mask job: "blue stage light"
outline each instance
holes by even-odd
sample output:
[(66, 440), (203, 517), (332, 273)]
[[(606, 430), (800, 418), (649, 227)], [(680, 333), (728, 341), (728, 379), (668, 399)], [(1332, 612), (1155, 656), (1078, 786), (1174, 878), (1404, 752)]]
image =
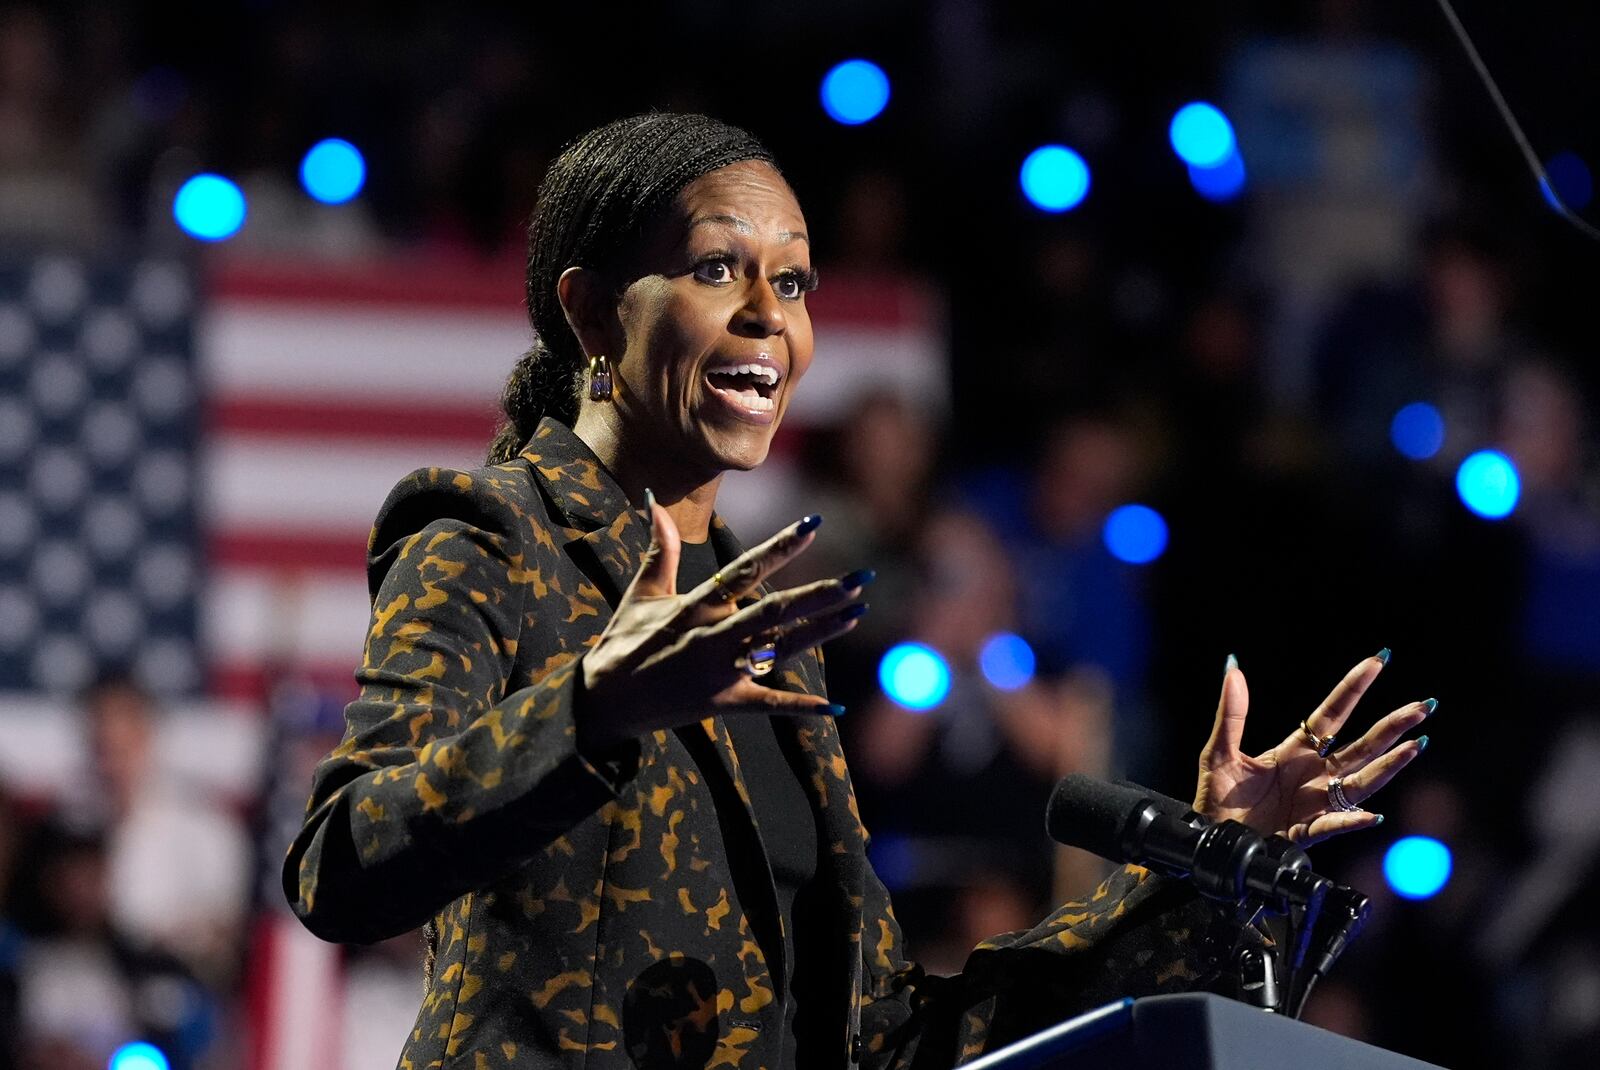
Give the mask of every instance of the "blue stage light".
[(1057, 213), (1071, 210), (1081, 203), (1089, 191), (1091, 178), (1088, 165), (1078, 153), (1062, 145), (1045, 145), (1029, 153), (1021, 167), (1020, 180), (1023, 191), (1030, 202), (1042, 210)]
[(879, 666), (879, 681), (887, 696), (902, 707), (917, 712), (928, 710), (942, 702), (950, 690), (951, 678), (949, 667), (942, 655), (924, 644), (909, 642), (896, 645), (886, 652)]
[(162, 1051), (149, 1043), (135, 1042), (123, 1045), (114, 1051), (108, 1063), (108, 1070), (169, 1070), (169, 1063)]
[(999, 689), (1007, 691), (1017, 690), (1032, 680), (1036, 666), (1035, 654), (1029, 644), (1020, 636), (1010, 633), (998, 633), (986, 641), (979, 654), (980, 669), (990, 684)]
[[(1594, 196), (1594, 182), (1591, 170), (1585, 161), (1574, 152), (1564, 151), (1551, 158), (1545, 165), (1546, 174), (1555, 193), (1571, 210), (1580, 211), (1588, 207)], [(1546, 198), (1550, 202), (1549, 190), (1545, 190)]]
[(1426, 460), (1438, 453), (1444, 442), (1445, 428), (1442, 416), (1436, 407), (1426, 402), (1413, 402), (1402, 407), (1393, 418), (1390, 429), (1391, 441), (1400, 453), (1413, 460)]
[(1236, 139), (1230, 122), (1220, 110), (1208, 103), (1194, 102), (1181, 107), (1174, 116), (1169, 127), (1169, 139), (1177, 155), (1186, 163), (1199, 168), (1212, 168), (1222, 163), (1236, 151)]
[(1505, 454), (1494, 450), (1482, 450), (1469, 455), (1458, 468), (1456, 482), (1458, 493), (1463, 503), (1473, 512), (1488, 519), (1500, 519), (1513, 512), (1520, 494), (1520, 479), (1514, 464)]
[(208, 241), (219, 241), (231, 237), (243, 224), (246, 213), (245, 199), (237, 184), (216, 174), (203, 173), (189, 179), (179, 188), (173, 203), (174, 218), (183, 230), (193, 236)]
[(1448, 847), (1438, 840), (1424, 836), (1409, 836), (1396, 841), (1386, 852), (1383, 865), (1385, 877), (1392, 890), (1404, 898), (1416, 900), (1430, 898), (1442, 890), (1450, 878), (1452, 869), (1452, 856)]
[(331, 138), (320, 141), (305, 154), (300, 167), (300, 178), (305, 191), (315, 199), (325, 204), (342, 204), (354, 198), (363, 187), (366, 175), (366, 166), (363, 156), (353, 144), (341, 139)]
[(1200, 167), (1193, 164), (1187, 165), (1188, 176), (1194, 189), (1203, 197), (1213, 202), (1222, 203), (1236, 198), (1244, 189), (1247, 177), (1244, 160), (1236, 149), (1214, 166)]
[(889, 78), (880, 66), (866, 59), (851, 59), (835, 65), (824, 77), (821, 87), (821, 101), (826, 113), (837, 122), (848, 125), (858, 125), (876, 118), (886, 107), (890, 94)]
[(1159, 513), (1147, 506), (1139, 504), (1128, 504), (1113, 510), (1105, 522), (1102, 533), (1105, 545), (1114, 557), (1129, 564), (1146, 564), (1159, 558), (1166, 548), (1168, 540), (1168, 529), (1165, 521)]

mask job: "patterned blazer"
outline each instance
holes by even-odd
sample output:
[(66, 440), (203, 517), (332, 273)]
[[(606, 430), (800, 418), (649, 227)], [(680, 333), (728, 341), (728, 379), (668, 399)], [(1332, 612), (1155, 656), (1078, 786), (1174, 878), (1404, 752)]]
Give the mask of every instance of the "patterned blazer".
[[(371, 625), (343, 742), (317, 766), (306, 818), (284, 865), (285, 892), (305, 926), (327, 940), (370, 943), (430, 923), (431, 964), (423, 1003), (400, 1060), (400, 1068), (769, 1067), (782, 1023), (784, 964), (768, 960), (777, 910), (769, 869), (744, 903), (733, 879), (734, 861), (764, 866), (763, 839), (783, 831), (758, 828), (726, 728), (719, 718), (642, 739), (600, 762), (575, 750), (576, 659), (600, 634), (649, 542), (648, 526), (586, 446), (565, 426), (547, 419), (514, 461), (470, 472), (425, 468), (403, 479), (383, 505), (370, 538)], [(946, 1067), (1116, 996), (1191, 988), (1200, 976), (1197, 930), (1207, 915), (1183, 888), (1132, 866), (1114, 875), (1087, 901), (1066, 903), (1035, 928), (982, 943), (958, 977), (931, 977), (906, 959), (887, 893), (866, 862), (866, 840), (834, 724), (825, 715), (776, 718), (804, 765), (796, 770), (815, 810), (833, 902), (826, 946), (806, 941), (837, 981), (836, 996), (812, 1012), (839, 1043), (817, 1067)], [(786, 667), (781, 686), (823, 694), (821, 659), (811, 652)], [(721, 560), (740, 552), (720, 521), (712, 532)]]

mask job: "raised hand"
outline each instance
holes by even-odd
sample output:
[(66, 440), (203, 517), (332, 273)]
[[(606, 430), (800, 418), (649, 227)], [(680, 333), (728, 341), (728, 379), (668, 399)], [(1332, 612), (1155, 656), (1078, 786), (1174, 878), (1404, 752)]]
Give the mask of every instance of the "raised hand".
[(1328, 790), (1331, 778), (1341, 778), (1344, 798), (1358, 807), (1408, 765), (1426, 746), (1427, 736), (1395, 745), (1398, 740), (1430, 715), (1437, 704), (1433, 699), (1408, 704), (1383, 717), (1357, 741), (1321, 756), (1316, 741), (1339, 735), (1359, 699), (1388, 662), (1388, 649), (1355, 665), (1318, 708), (1278, 746), (1251, 758), (1240, 750), (1249, 699), (1245, 675), (1230, 655), (1213, 732), (1202, 752), (1194, 808), (1216, 820), (1235, 819), (1267, 834), (1282, 833), (1304, 846), (1335, 835), (1382, 824), (1382, 815), (1361, 809), (1343, 811), (1335, 809)]
[(642, 564), (599, 639), (582, 657), (584, 696), (578, 721), (579, 748), (602, 748), (633, 737), (696, 722), (714, 713), (825, 713), (833, 709), (824, 697), (761, 686), (746, 667), (750, 651), (771, 643), (777, 663), (852, 629), (867, 607), (852, 601), (872, 575), (865, 571), (772, 593), (743, 608), (735, 604), (810, 546), (819, 518), (807, 516), (722, 568), (715, 577), (684, 595), (675, 590), (681, 541), (669, 513), (652, 499), (649, 504), (652, 539)]

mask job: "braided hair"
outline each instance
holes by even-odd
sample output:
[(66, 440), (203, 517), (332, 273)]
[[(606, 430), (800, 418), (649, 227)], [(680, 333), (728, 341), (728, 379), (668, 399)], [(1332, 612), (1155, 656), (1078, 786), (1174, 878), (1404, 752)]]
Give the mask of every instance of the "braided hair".
[(611, 122), (585, 134), (565, 148), (546, 173), (528, 229), (526, 301), (537, 341), (518, 361), (506, 383), (501, 400), (504, 418), (489, 449), (488, 463), (499, 464), (512, 459), (546, 415), (570, 425), (576, 421), (587, 361), (568, 324), (556, 290), (561, 273), (574, 266), (614, 272), (685, 185), (710, 172), (733, 163), (756, 160), (775, 165), (770, 152), (749, 132), (699, 114), (649, 113)]

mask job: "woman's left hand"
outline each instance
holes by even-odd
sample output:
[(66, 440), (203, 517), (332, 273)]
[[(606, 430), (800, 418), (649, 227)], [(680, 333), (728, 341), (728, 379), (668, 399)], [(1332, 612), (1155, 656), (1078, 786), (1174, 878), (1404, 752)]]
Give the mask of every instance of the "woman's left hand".
[[(1428, 717), (1436, 704), (1433, 699), (1408, 704), (1383, 717), (1360, 739), (1320, 757), (1316, 746), (1297, 725), (1281, 744), (1253, 758), (1240, 750), (1248, 706), (1248, 691), (1244, 674), (1230, 656), (1213, 732), (1202, 752), (1194, 809), (1216, 820), (1236, 819), (1265, 834), (1280, 833), (1305, 846), (1341, 833), (1380, 825), (1383, 816), (1366, 810), (1342, 811), (1334, 809), (1329, 793), (1329, 779), (1341, 776), (1346, 800), (1359, 807), (1421, 753), (1426, 737), (1395, 745), (1397, 740)], [(1356, 665), (1304, 722), (1311, 733), (1323, 738), (1339, 735), (1357, 702), (1387, 663), (1387, 650)]]

